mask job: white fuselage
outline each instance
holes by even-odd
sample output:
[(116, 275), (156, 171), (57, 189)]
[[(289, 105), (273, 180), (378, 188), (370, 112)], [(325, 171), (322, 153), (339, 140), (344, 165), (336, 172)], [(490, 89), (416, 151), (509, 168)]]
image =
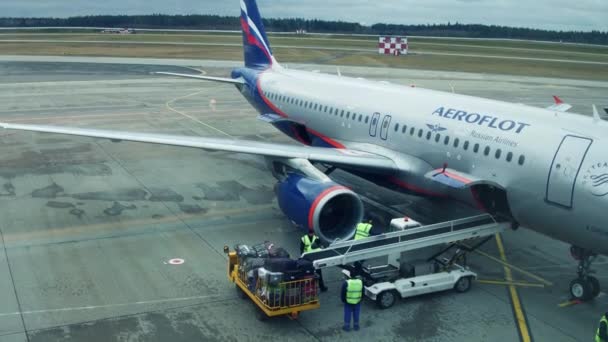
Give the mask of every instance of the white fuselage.
[[(589, 173), (593, 166), (608, 161), (608, 156), (598, 148), (608, 133), (606, 122), (593, 123), (592, 119), (581, 115), (564, 113), (523, 105), (367, 80), (276, 68), (262, 73), (259, 86), (266, 98), (291, 119), (347, 147), (367, 151), (410, 155), (426, 162), (429, 170), (441, 168), (445, 164), (454, 169), (503, 188), (506, 192), (510, 208), (516, 220), (523, 225), (556, 238), (601, 252), (608, 252), (608, 228), (601, 217), (608, 197), (590, 193), (590, 185), (584, 181), (585, 172)], [(563, 194), (561, 199), (549, 201), (548, 177), (553, 164), (555, 169), (550, 187), (554, 187), (556, 178), (561, 175), (573, 182), (571, 198)], [(398, 177), (461, 198), (463, 193), (430, 183), (420, 174), (403, 173)], [(574, 147), (569, 152), (573, 157), (556, 153), (566, 136), (581, 137), (590, 142), (586, 149)], [(566, 190), (570, 185), (562, 185)]]

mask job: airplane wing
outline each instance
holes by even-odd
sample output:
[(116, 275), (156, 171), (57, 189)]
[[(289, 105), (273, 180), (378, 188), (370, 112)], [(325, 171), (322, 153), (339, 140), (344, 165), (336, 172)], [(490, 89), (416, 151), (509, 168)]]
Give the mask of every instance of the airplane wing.
[(186, 74), (166, 72), (155, 72), (155, 74), (160, 74), (165, 75), (176, 76), (180, 77), (197, 79), (202, 80), (214, 81), (219, 82), (235, 84), (243, 84), (245, 83), (244, 79), (240, 78), (235, 78), (237, 79), (218, 77), (209, 76), (190, 74)]
[(572, 108), (572, 105), (563, 102), (559, 97), (554, 95), (553, 98), (555, 103), (552, 105), (545, 108), (547, 109), (561, 112), (565, 112)]
[(151, 133), (105, 130), (81, 128), (23, 124), (0, 123), (0, 127), (10, 129), (81, 136), (109, 139), (113, 141), (129, 141), (197, 148), (209, 150), (225, 151), (252, 154), (278, 158), (300, 158), (312, 161), (344, 166), (361, 167), (382, 171), (391, 172), (398, 169), (392, 159), (375, 154), (351, 149), (338, 149), (273, 143), (234, 139), (191, 136), (181, 136)]

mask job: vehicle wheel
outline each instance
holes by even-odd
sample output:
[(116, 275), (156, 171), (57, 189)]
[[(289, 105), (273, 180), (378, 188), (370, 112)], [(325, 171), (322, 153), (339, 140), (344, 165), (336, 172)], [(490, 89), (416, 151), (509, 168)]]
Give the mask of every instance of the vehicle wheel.
[[(587, 281), (582, 278), (578, 278), (571, 281), (570, 286), (570, 293), (573, 299), (577, 299), (583, 301), (585, 301), (592, 298), (593, 286), (591, 281)], [(599, 289), (599, 283), (598, 286)]]
[(468, 277), (461, 277), (454, 286), (454, 288), (457, 292), (462, 293), (467, 292), (471, 287), (471, 282), (472, 284), (471, 277), (466, 276)]
[(600, 284), (597, 278), (591, 276), (586, 277), (591, 285), (592, 290), (591, 294), (591, 298), (594, 298), (598, 296), (600, 292)]
[(243, 299), (247, 299), (248, 297), (244, 290), (239, 287), (239, 286), (235, 284), (236, 291), (239, 298)]
[(256, 306), (255, 311), (256, 309), (256, 317), (258, 320), (263, 322), (268, 320), (269, 318), (269, 316), (261, 309)]
[(384, 309), (390, 308), (390, 307), (394, 305), (397, 300), (399, 295), (396, 291), (389, 290), (387, 291), (381, 292), (376, 299), (376, 302), (379, 308)]

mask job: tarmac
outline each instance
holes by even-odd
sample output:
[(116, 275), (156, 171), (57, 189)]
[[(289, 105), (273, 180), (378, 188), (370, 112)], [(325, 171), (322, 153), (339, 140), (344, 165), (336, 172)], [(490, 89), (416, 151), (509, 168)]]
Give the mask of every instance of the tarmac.
[[(271, 240), (297, 256), (301, 233), (280, 212), (273, 194), (274, 180), (262, 160), (253, 156), (176, 147), (0, 130), (0, 275), (0, 341), (239, 341), (262, 340), (308, 341), (363, 340), (386, 341), (592, 341), (599, 318), (608, 306), (605, 291), (591, 303), (569, 303), (568, 284), (575, 276), (576, 262), (570, 258), (567, 245), (523, 228), (502, 233), (503, 254), (493, 239), (467, 260), (480, 279), (467, 294), (447, 292), (407, 299), (384, 311), (370, 301), (363, 302), (361, 332), (342, 332), (342, 305), (339, 298), (340, 269), (325, 269), (324, 276), (330, 290), (321, 295), (321, 309), (302, 313), (298, 319), (278, 318), (263, 322), (256, 320), (253, 303), (239, 298), (227, 275), (227, 260), (222, 247)], [(155, 71), (185, 72), (188, 65), (211, 75), (228, 75), (231, 64), (216, 61), (33, 57), (0, 58), (0, 121), (48, 124), (205, 136), (227, 136), (292, 144), (270, 125), (257, 120), (255, 111), (233, 86), (151, 75)], [(548, 107), (554, 94), (575, 106), (572, 111), (591, 114), (591, 104), (606, 105), (607, 82), (355, 67), (341, 67), (341, 74)], [(393, 193), (339, 171), (331, 175), (364, 196), (369, 209), (384, 215), (407, 214), (423, 222), (434, 222), (475, 214), (466, 207)], [(593, 265), (601, 282), (608, 287), (608, 259), (602, 256)], [(332, 67), (293, 65), (298, 68), (336, 73)], [(514, 286), (504, 285), (512, 272)], [(507, 268), (497, 261), (507, 259)]]

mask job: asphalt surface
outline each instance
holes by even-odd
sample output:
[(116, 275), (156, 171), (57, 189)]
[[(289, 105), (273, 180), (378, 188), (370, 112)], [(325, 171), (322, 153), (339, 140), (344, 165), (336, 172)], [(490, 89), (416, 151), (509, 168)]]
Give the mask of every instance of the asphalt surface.
[[(262, 340), (324, 341), (345, 340), (513, 341), (520, 339), (520, 324), (516, 323), (507, 286), (477, 282), (467, 294), (441, 293), (404, 300), (388, 310), (380, 310), (367, 300), (362, 307), (362, 331), (346, 333), (341, 330), (342, 308), (339, 300), (340, 274), (338, 268), (323, 271), (330, 290), (321, 296), (322, 306), (317, 310), (303, 313), (297, 321), (281, 318), (259, 323), (254, 317), (254, 305), (239, 298), (227, 278), (223, 246), (272, 240), (297, 255), (300, 233), (279, 211), (272, 189), (275, 182), (262, 161), (252, 156), (171, 147), (2, 130), (0, 139), (0, 231), (2, 236), (0, 258), (0, 341), (231, 341)], [(256, 113), (232, 86), (150, 75), (154, 71), (187, 71), (182, 67), (161, 66), (160, 60), (28, 58), (3, 57), (0, 63), (0, 120), (7, 121), (211, 136), (229, 135), (264, 141), (289, 142), (273, 128), (255, 119)], [(558, 306), (568, 301), (567, 286), (575, 273), (576, 263), (568, 256), (568, 246), (525, 229), (504, 232), (502, 238), (515, 280), (529, 285), (516, 287), (532, 340), (540, 341), (591, 341), (599, 318), (608, 304), (604, 291), (593, 303)], [(579, 112), (590, 113), (590, 103), (603, 104), (608, 83), (567, 80), (416, 71), (342, 67), (343, 74), (542, 106), (551, 104), (551, 95), (560, 95)], [(475, 213), (449, 202), (435, 202), (386, 191), (342, 172), (331, 174), (372, 201), (425, 222), (435, 222)], [(481, 248), (484, 254), (470, 254), (469, 264), (482, 280), (505, 280), (504, 267), (491, 258), (501, 258), (493, 239)], [(208, 75), (227, 75), (229, 64), (200, 61), (170, 61), (166, 63), (203, 69)], [(600, 257), (595, 264), (601, 283), (608, 284), (606, 257)], [(182, 265), (171, 265), (170, 259), (184, 259)], [(387, 209), (369, 207), (382, 216)], [(312, 70), (319, 66), (291, 66)]]

